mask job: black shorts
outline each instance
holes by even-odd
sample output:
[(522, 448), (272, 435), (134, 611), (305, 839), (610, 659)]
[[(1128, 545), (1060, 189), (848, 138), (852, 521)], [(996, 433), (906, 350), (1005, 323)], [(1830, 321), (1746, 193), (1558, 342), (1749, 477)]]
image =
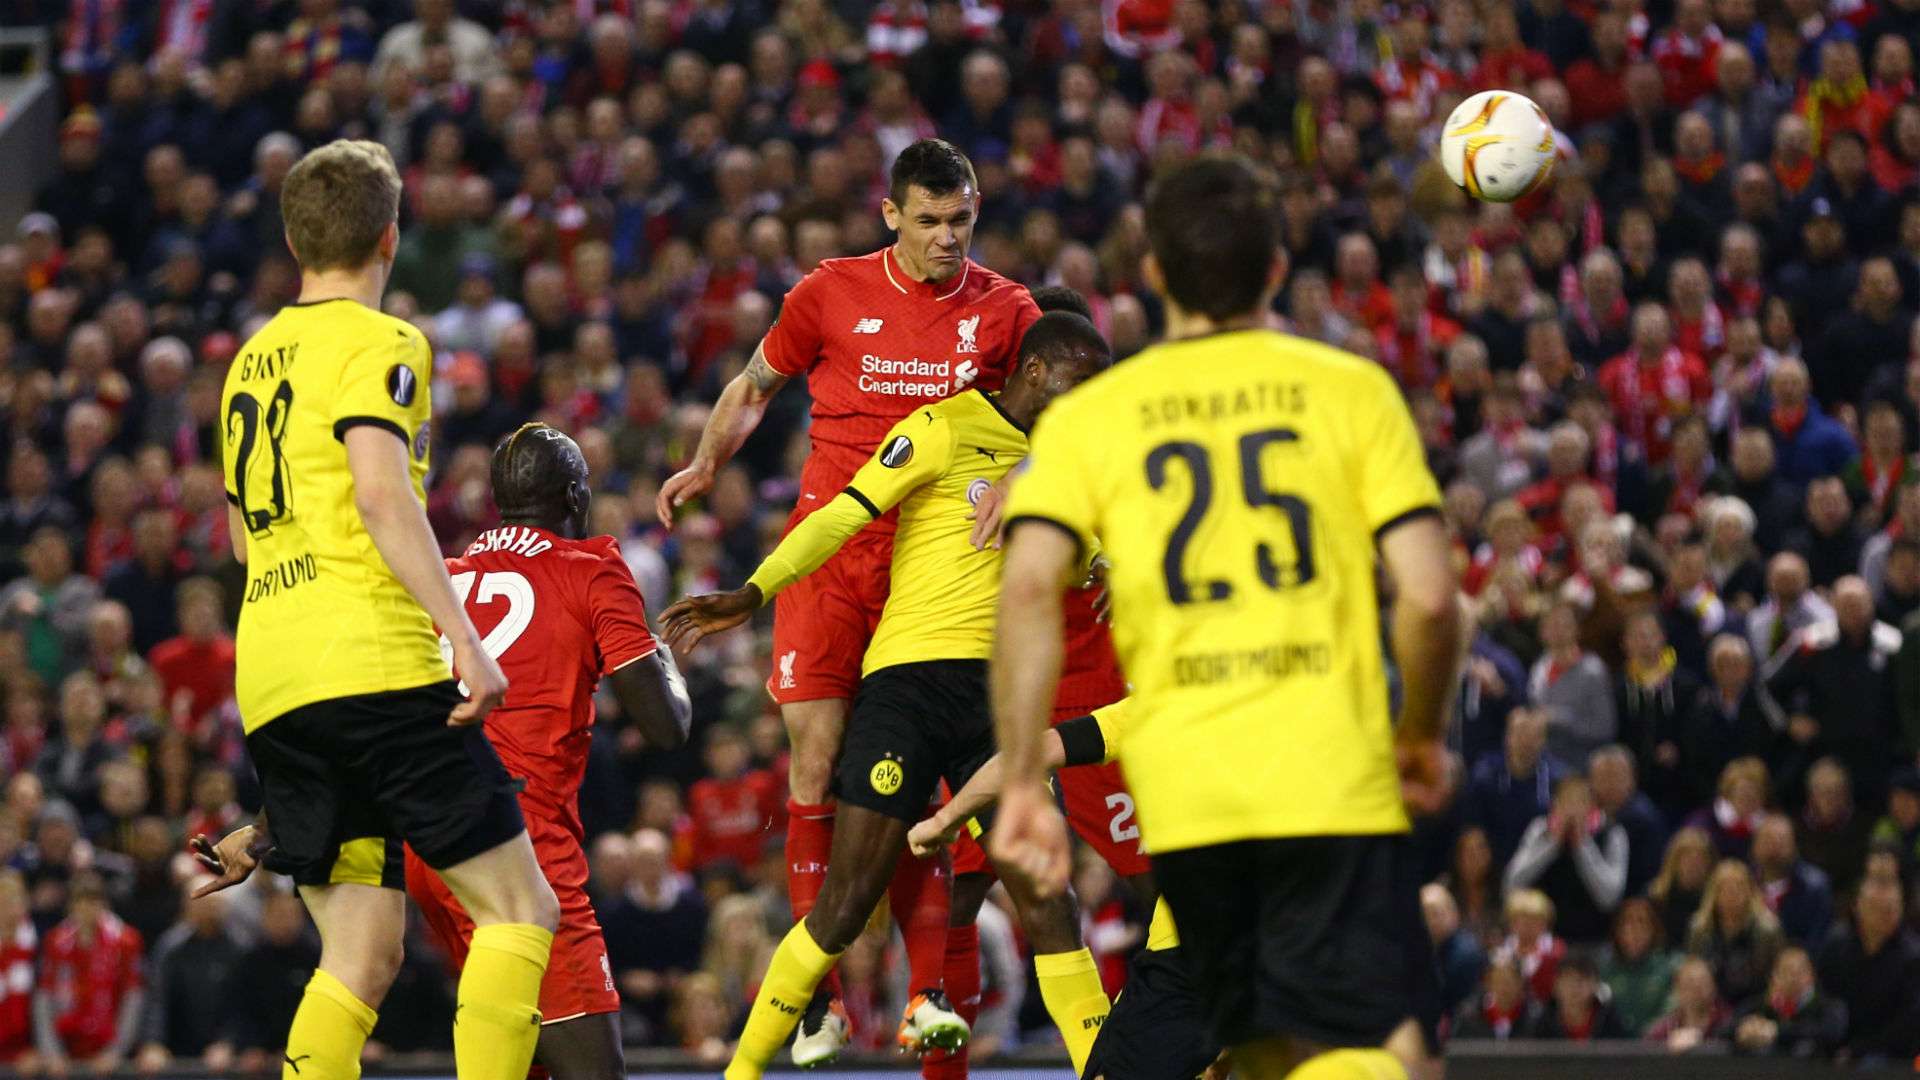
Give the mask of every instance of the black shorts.
[(1125, 987), (1114, 1001), (1090, 1054), (1083, 1075), (1091, 1080), (1193, 1080), (1218, 1057), (1218, 1049), (1207, 1029), (1202, 1008), (1186, 969), (1181, 947), (1162, 950), (1139, 950), (1130, 963)]
[(936, 660), (883, 667), (864, 678), (853, 705), (835, 775), (834, 791), (841, 801), (911, 823), (923, 819), (938, 783), (944, 777), (955, 792), (995, 753), (984, 660)]
[(1250, 840), (1152, 855), (1153, 877), (1172, 909), (1185, 958), (1215, 1040), (1228, 1047), (1263, 1038), (1288, 1036), (1332, 1047), (1377, 1047), (1409, 1017), (1421, 1021), (1430, 1049), (1436, 1051), (1439, 998), (1430, 944), (1418, 902), (1419, 879), (1406, 835), (1323, 836)]
[(292, 709), (246, 736), (248, 749), (260, 777), (274, 849), (265, 866), (303, 885), (351, 883), (404, 889), (403, 841), (436, 870), (452, 866), (512, 839), (525, 829), (512, 782), (478, 724), (450, 728), (446, 716), (463, 699), (452, 680), (417, 688), (331, 699)]

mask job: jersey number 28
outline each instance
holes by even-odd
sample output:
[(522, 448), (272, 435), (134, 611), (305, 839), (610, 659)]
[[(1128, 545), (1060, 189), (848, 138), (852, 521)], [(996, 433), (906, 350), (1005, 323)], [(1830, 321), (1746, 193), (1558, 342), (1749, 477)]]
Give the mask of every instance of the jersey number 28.
[[(1192, 583), (1185, 577), (1186, 550), (1211, 507), (1214, 491), (1213, 463), (1208, 449), (1197, 442), (1171, 441), (1156, 446), (1145, 459), (1146, 481), (1157, 491), (1169, 482), (1171, 463), (1179, 460), (1191, 476), (1193, 498), (1170, 534), (1162, 564), (1169, 601), (1180, 606), (1200, 601), (1220, 602), (1232, 596), (1232, 583), (1221, 578)], [(1316, 573), (1311, 548), (1311, 515), (1309, 505), (1296, 495), (1269, 490), (1261, 465), (1263, 452), (1268, 446), (1298, 442), (1298, 433), (1283, 427), (1250, 432), (1239, 439), (1240, 494), (1251, 508), (1273, 507), (1284, 516), (1291, 534), (1294, 560), (1290, 567), (1279, 563), (1273, 545), (1261, 540), (1254, 547), (1255, 568), (1261, 582), (1270, 589), (1297, 587), (1312, 581)]]
[[(506, 614), (482, 639), (482, 647), (489, 657), (499, 660), (527, 629), (534, 615), (536, 595), (529, 581), (520, 573), (509, 571), (493, 571), (480, 575), (473, 570), (452, 575), (451, 582), (459, 602), (465, 607), (470, 595), (477, 604), (489, 604), (504, 597), (508, 605)], [(450, 640), (443, 634), (440, 639), (442, 653), (451, 665), (452, 649)], [(468, 692), (463, 679), (459, 685), (460, 693)], [(476, 576), (479, 590), (475, 593)]]

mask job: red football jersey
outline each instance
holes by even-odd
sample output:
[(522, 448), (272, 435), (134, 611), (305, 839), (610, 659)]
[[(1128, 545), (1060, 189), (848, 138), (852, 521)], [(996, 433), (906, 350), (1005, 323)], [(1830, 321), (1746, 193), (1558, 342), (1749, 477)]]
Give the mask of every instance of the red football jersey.
[(1095, 589), (1070, 589), (1064, 595), (1064, 654), (1062, 671), (1055, 698), (1055, 716), (1071, 708), (1078, 714), (1085, 714), (1126, 697), (1127, 686), (1114, 649), (1108, 626), (1095, 620), (1094, 607)]
[[(1012, 365), (1021, 337), (1040, 314), (1026, 288), (967, 259), (957, 278), (938, 284), (912, 281), (898, 266), (889, 247), (865, 256), (824, 261), (787, 293), (778, 319), (763, 341), (768, 365), (788, 377), (806, 376), (812, 400), (811, 453), (801, 476), (802, 493), (792, 521), (796, 523), (842, 490), (891, 427), (915, 409), (972, 387), (999, 389)], [(891, 532), (895, 516), (889, 514), (876, 525)]]
[(32, 922), (23, 917), (17, 926), (0, 941), (0, 1063), (11, 1064), (33, 1046), (31, 1003), (36, 981), (35, 966), (38, 938)]
[(584, 838), (576, 801), (585, 768), (593, 719), (592, 695), (601, 677), (656, 652), (640, 593), (613, 537), (603, 536), (576, 541), (531, 526), (504, 526), (482, 533), (462, 556), (446, 561), (454, 585), (489, 654), (496, 658), (510, 683), (505, 702), (486, 719), (486, 732), (510, 775), (526, 780), (520, 803), (539, 824), (560, 824), (579, 842)]
[(110, 913), (102, 915), (86, 935), (72, 917), (60, 923), (48, 934), (37, 986), (53, 1002), (54, 1025), (67, 1055), (78, 1058), (93, 1057), (115, 1043), (122, 1004), (128, 995), (143, 988), (141, 965), (143, 946), (140, 933)]

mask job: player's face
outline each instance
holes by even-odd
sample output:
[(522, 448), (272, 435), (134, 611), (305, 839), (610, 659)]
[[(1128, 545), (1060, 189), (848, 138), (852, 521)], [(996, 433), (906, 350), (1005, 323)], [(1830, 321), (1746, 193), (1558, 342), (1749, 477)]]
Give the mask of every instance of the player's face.
[(940, 283), (960, 272), (968, 252), (977, 214), (978, 193), (970, 185), (950, 193), (935, 196), (919, 186), (909, 186), (904, 205), (895, 205), (891, 199), (883, 200), (883, 211), (888, 227), (898, 232), (898, 253), (905, 269), (921, 280)]
[(1072, 357), (1047, 364), (1035, 359), (1027, 361), (1033, 376), (1038, 379), (1041, 412), (1055, 399), (1098, 373), (1106, 364), (1106, 358), (1086, 349), (1078, 349)]

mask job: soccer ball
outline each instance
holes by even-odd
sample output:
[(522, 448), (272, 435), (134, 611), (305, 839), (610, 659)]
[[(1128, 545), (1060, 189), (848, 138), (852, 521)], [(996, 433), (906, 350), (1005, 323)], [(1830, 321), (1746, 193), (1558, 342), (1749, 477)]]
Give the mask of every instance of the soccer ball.
[(1539, 188), (1550, 177), (1557, 155), (1555, 130), (1542, 109), (1529, 98), (1511, 91), (1497, 90), (1479, 92), (1461, 102), (1446, 119), (1439, 147), (1439, 159), (1449, 178), (1474, 198), (1494, 202), (1512, 202)]

